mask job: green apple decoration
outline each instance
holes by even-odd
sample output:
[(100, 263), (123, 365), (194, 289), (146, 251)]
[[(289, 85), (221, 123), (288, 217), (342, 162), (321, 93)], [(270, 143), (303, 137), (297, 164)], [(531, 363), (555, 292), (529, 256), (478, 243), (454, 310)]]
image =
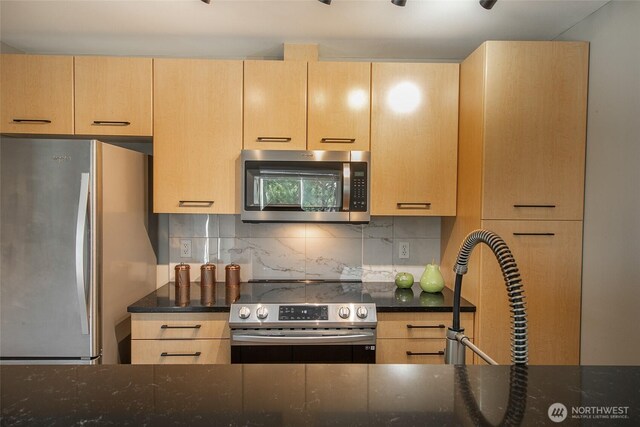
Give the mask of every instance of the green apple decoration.
[(436, 293), (441, 292), (444, 287), (444, 279), (437, 264), (433, 263), (431, 264), (427, 264), (423, 274), (422, 275), (420, 281), (420, 286), (425, 292)]
[(410, 273), (403, 272), (399, 272), (395, 277), (395, 283), (398, 288), (409, 288), (413, 285), (414, 281), (414, 276)]

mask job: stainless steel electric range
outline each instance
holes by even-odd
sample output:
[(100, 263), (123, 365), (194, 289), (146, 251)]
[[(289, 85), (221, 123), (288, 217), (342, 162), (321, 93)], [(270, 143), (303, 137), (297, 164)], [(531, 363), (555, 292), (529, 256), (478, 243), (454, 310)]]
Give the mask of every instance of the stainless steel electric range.
[(319, 282), (301, 281), (263, 281), (252, 283), (249, 293), (241, 295), (239, 299), (231, 305), (229, 323), (231, 334), (231, 363), (375, 363), (375, 352), (377, 320), (375, 303), (359, 282), (323, 281)]

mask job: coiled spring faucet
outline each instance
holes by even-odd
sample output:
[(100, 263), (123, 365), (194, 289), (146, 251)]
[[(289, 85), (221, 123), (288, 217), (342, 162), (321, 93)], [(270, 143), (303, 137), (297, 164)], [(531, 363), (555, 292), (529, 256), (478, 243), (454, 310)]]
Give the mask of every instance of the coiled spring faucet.
[(472, 251), (478, 243), (483, 243), (489, 246), (497, 259), (505, 281), (511, 312), (511, 359), (513, 365), (526, 365), (528, 361), (528, 345), (527, 322), (524, 291), (517, 265), (509, 248), (502, 238), (493, 232), (486, 230), (476, 230), (467, 235), (459, 251), (454, 269), (456, 274), (454, 290), (453, 321), (453, 326), (448, 328), (445, 353), (445, 363), (463, 365), (465, 364), (465, 345), (490, 364), (498, 364), (494, 360), (472, 343), (464, 333), (464, 329), (460, 325), (460, 307), (461, 289), (463, 276), (468, 270), (468, 261)]

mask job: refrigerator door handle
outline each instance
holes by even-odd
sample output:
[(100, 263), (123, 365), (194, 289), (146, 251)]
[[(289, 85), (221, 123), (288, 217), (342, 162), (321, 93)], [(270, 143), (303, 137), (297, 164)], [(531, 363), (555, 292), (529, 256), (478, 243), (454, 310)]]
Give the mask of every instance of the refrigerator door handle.
[(90, 173), (81, 173), (81, 183), (78, 208), (75, 251), (76, 261), (76, 281), (78, 301), (80, 306), (81, 328), (83, 335), (89, 335), (89, 315), (87, 307), (87, 303), (85, 289), (85, 272), (84, 265), (85, 243), (85, 238), (87, 222), (87, 209), (89, 198), (89, 183)]

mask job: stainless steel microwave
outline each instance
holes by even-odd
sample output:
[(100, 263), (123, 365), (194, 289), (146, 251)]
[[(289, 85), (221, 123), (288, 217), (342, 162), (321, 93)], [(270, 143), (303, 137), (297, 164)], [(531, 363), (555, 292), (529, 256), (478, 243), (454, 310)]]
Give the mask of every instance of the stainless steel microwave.
[(242, 187), (242, 201), (241, 218), (243, 222), (321, 222), (368, 223), (370, 219), (370, 153), (365, 151), (303, 151), (281, 150), (243, 150), (241, 155)]

